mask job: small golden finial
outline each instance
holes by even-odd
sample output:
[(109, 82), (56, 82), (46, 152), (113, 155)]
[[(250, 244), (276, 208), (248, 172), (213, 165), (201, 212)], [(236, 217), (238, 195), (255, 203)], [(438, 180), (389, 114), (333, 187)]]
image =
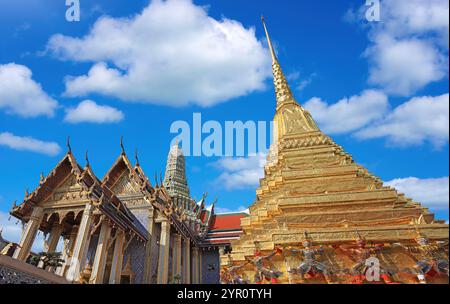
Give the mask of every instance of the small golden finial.
[(121, 136), (120, 143), (121, 148), (123, 156), (124, 154), (125, 156), (125, 150), (123, 142), (123, 136)]
[(28, 198), (30, 194), (29, 193), (28, 187), (27, 189), (26, 187), (25, 194), (25, 198)]
[(44, 174), (42, 171), (40, 174), (40, 184), (42, 184), (44, 180), (45, 179)]
[(135, 156), (136, 166), (140, 166), (138, 155), (138, 150), (136, 147), (135, 152)]
[(90, 164), (88, 156), (88, 151), (87, 149), (85, 153), (86, 167), (90, 167)]
[(271, 41), (269, 33), (267, 29), (267, 27), (265, 21), (264, 16), (261, 16), (261, 21), (262, 21), (266, 36), (269, 47), (271, 53), (272, 61), (275, 62), (277, 61), (277, 59), (275, 51), (273, 47), (272, 41)]
[(15, 203), (17, 203), (16, 199), (13, 203), (12, 208), (13, 209), (17, 208), (17, 204)]
[(68, 149), (68, 153), (71, 153), (72, 151), (70, 143), (70, 135), (69, 137), (68, 135), (66, 144)]

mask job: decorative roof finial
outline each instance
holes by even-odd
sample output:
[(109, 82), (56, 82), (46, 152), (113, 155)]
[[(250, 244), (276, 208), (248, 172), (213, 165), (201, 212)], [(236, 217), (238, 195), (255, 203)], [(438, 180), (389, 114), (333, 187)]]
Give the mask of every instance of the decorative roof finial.
[(40, 177), (40, 184), (42, 184), (44, 180), (45, 179), (44, 174), (45, 173), (41, 172)]
[(66, 144), (68, 149), (68, 153), (71, 153), (72, 151), (70, 143), (70, 136), (68, 136), (67, 139), (67, 143)]
[(261, 16), (261, 21), (262, 21), (266, 36), (268, 43), (272, 58), (272, 61), (275, 62), (277, 61), (277, 59), (275, 51), (273, 47), (273, 45), (269, 35), (265, 21), (264, 16)]
[(156, 171), (154, 175), (155, 179), (155, 187), (158, 187), (158, 180), (157, 173)]
[(124, 154), (125, 156), (125, 150), (123, 142), (123, 136), (121, 136), (120, 143), (121, 148), (123, 156)]
[(17, 209), (17, 204), (15, 203), (17, 203), (16, 199), (13, 203), (12, 207), (13, 211), (16, 207)]
[(87, 149), (85, 153), (86, 167), (90, 167), (90, 164), (88, 156), (88, 151)]
[(29, 197), (30, 194), (29, 193), (28, 187), (27, 189), (26, 187), (25, 194), (25, 199)]
[(138, 150), (136, 147), (135, 152), (135, 156), (136, 166), (140, 166), (138, 155)]

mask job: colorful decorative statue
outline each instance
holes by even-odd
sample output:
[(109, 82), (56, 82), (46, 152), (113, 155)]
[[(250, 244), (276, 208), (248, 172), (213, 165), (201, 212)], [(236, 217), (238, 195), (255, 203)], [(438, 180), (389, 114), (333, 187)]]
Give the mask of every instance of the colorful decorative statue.
[(301, 276), (300, 277), (302, 283), (303, 282), (306, 274), (311, 275), (318, 273), (323, 274), (325, 278), (328, 283), (332, 283), (331, 274), (327, 266), (323, 263), (317, 261), (316, 256), (319, 255), (321, 256), (324, 255), (324, 249), (321, 245), (318, 249), (312, 249), (312, 241), (305, 230), (304, 236), (306, 237), (302, 243), (304, 249), (290, 249), (291, 252), (295, 253), (299, 253), (303, 258), (299, 266), (295, 268), (290, 269), (289, 273)]
[(402, 247), (416, 262), (414, 269), (414, 271), (420, 283), (425, 284), (427, 283), (426, 279), (426, 275), (432, 276), (435, 273), (445, 274), (445, 275), (449, 276), (449, 269), (448, 252), (446, 253), (448, 249), (448, 241), (432, 244), (430, 244), (429, 239), (423, 234), (419, 230), (415, 239), (417, 244), (409, 246), (398, 243), (393, 244), (393, 245)]
[(238, 271), (247, 265), (249, 263), (245, 263), (240, 265), (233, 265), (233, 263), (230, 254), (228, 257), (228, 267), (223, 271), (221, 280), (223, 284), (249, 284), (249, 281), (244, 279), (239, 273), (238, 275)]
[[(380, 254), (383, 248), (382, 244), (375, 245), (374, 247), (368, 247), (365, 239), (356, 230), (357, 239), (356, 244), (348, 246), (344, 245), (340, 245), (337, 247), (349, 256), (351, 260), (355, 262), (351, 269), (351, 272), (353, 276), (353, 283), (362, 284), (366, 279), (366, 273), (369, 267), (367, 264), (367, 262), (372, 255), (376, 255)], [(389, 284), (393, 282), (390, 272), (380, 265), (380, 277), (384, 282)]]
[[(269, 255), (263, 256), (257, 245), (254, 254), (254, 259), (247, 261), (251, 264), (256, 268), (254, 279), (254, 284), (262, 284), (264, 279), (273, 283), (278, 283), (278, 279), (283, 273), (273, 267), (273, 265), (267, 266), (265, 262), (269, 260), (274, 256), (281, 253), (282, 251), (279, 247), (275, 248), (274, 252), (270, 253)], [(255, 241), (255, 246), (257, 243)]]

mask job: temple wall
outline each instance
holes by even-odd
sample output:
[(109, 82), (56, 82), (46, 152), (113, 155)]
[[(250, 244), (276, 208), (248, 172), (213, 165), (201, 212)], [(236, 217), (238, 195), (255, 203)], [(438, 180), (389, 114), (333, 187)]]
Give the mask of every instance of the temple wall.
[(127, 249), (124, 256), (124, 268), (130, 256), (131, 252), (131, 269), (134, 275), (134, 284), (143, 284), (143, 275), (145, 259), (145, 250), (144, 243), (137, 241), (135, 238), (130, 244)]
[(206, 250), (202, 251), (202, 265), (201, 267), (202, 271), (201, 276), (201, 280), (202, 284), (220, 284), (220, 268), (219, 253), (218, 249), (213, 249), (211, 250)]

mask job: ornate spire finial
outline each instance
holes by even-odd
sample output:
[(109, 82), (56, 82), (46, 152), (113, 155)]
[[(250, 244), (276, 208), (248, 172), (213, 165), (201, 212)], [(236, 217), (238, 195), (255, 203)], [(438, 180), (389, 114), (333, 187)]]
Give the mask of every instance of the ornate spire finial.
[(88, 151), (87, 149), (85, 153), (86, 167), (90, 167), (90, 164), (88, 156)]
[(123, 156), (124, 154), (125, 156), (125, 153), (126, 155), (124, 146), (123, 141), (123, 136), (121, 136), (120, 143), (121, 148)]
[(29, 197), (30, 194), (29, 193), (28, 187), (27, 189), (26, 187), (25, 194), (25, 199)]
[(70, 135), (69, 137), (68, 135), (66, 144), (68, 149), (68, 153), (71, 153), (72, 151), (70, 144)]
[(45, 179), (44, 174), (42, 171), (40, 174), (40, 183), (41, 185), (44, 180)]
[(135, 156), (136, 166), (140, 166), (138, 155), (138, 150), (136, 147), (135, 152)]
[(271, 53), (272, 61), (275, 62), (277, 61), (277, 59), (275, 51), (273, 47), (273, 45), (270, 38), (269, 32), (268, 32), (264, 17), (265, 16), (261, 16), (261, 21), (262, 21), (266, 36), (269, 47)]

